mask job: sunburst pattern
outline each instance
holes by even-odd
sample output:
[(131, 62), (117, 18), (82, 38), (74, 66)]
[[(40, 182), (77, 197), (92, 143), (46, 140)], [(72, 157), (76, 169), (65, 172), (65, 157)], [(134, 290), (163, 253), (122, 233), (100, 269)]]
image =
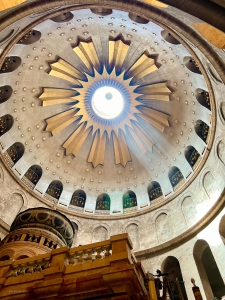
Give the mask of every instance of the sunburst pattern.
[[(73, 49), (76, 55), (82, 62), (87, 72), (82, 72), (61, 58), (59, 58), (54, 63), (50, 63), (50, 69), (49, 74), (68, 81), (72, 83), (74, 87), (70, 89), (43, 88), (43, 93), (39, 96), (43, 106), (53, 105), (67, 103), (71, 103), (71, 108), (45, 120), (47, 124), (45, 131), (50, 131), (53, 136), (75, 121), (77, 125), (71, 136), (66, 140), (62, 146), (66, 151), (66, 155), (73, 154), (75, 157), (89, 134), (93, 135), (88, 161), (95, 167), (104, 164), (107, 139), (112, 138), (114, 148), (115, 162), (124, 166), (132, 160), (127, 143), (127, 133), (129, 132), (142, 152), (152, 151), (152, 148), (155, 142), (151, 138), (140, 125), (137, 116), (139, 116), (146, 121), (162, 132), (169, 126), (168, 115), (151, 108), (151, 100), (164, 101), (169, 101), (172, 93), (168, 86), (168, 82), (140, 86), (136, 83), (144, 77), (152, 72), (157, 71), (160, 66), (157, 62), (157, 56), (152, 56), (146, 51), (142, 54), (134, 64), (126, 70), (123, 70), (130, 47), (129, 43), (125, 42), (121, 36), (114, 40), (109, 40), (108, 63), (104, 66), (100, 61), (96, 50), (92, 40), (84, 41), (80, 41)], [(125, 100), (124, 108), (121, 114), (117, 117), (111, 120), (102, 118), (96, 115), (92, 107), (91, 102), (93, 94), (98, 88), (105, 85), (117, 88), (121, 93)], [(142, 100), (150, 104), (143, 105)]]

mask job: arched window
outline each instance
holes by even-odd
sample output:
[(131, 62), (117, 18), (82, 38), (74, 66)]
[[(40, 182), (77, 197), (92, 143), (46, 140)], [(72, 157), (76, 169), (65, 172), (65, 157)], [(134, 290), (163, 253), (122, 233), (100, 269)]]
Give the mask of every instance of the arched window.
[(185, 66), (191, 71), (198, 74), (201, 74), (201, 72), (198, 65), (195, 60), (191, 57), (187, 56), (189, 57), (185, 56), (187, 57), (184, 57), (183, 61)]
[(188, 146), (187, 148), (186, 146), (185, 153), (185, 157), (188, 162), (194, 171), (195, 168), (198, 164), (199, 159), (201, 159), (201, 157), (198, 151), (192, 146)]
[[(53, 180), (55, 181), (52, 181), (47, 189), (45, 196), (48, 200), (53, 200), (51, 201), (55, 202), (54, 199), (58, 199), (57, 200), (59, 199), (63, 189), (63, 185), (62, 185), (61, 181)], [(53, 199), (51, 199), (52, 197)]]
[(6, 57), (4, 61), (0, 70), (0, 74), (2, 73), (6, 73), (11, 72), (15, 70), (20, 66), (21, 62), (21, 58), (17, 56), (8, 56), (10, 57)]
[(94, 229), (92, 236), (92, 243), (103, 241), (108, 239), (108, 234), (109, 236), (108, 230), (103, 226), (98, 226), (98, 227)]
[(200, 120), (197, 120), (195, 124), (195, 130), (198, 136), (206, 143), (208, 142), (209, 126), (207, 124)]
[(151, 201), (156, 199), (162, 196), (163, 196), (163, 194), (161, 188), (161, 187), (158, 182), (154, 181), (153, 181), (149, 184), (148, 189), (148, 193), (150, 202)]
[(41, 37), (41, 32), (40, 32), (36, 30), (31, 30), (25, 34), (17, 43), (18, 44), (22, 44), (27, 45), (32, 44), (38, 41)]
[(181, 43), (177, 40), (177, 39), (173, 37), (173, 35), (165, 30), (164, 29), (161, 33), (161, 35), (163, 38), (163, 39), (172, 44), (177, 45)]
[(209, 93), (206, 91), (202, 89), (198, 88), (195, 92), (195, 96), (198, 102), (203, 106), (210, 110), (211, 110), (210, 101)]
[(23, 156), (25, 148), (24, 147), (22, 143), (18, 142), (16, 142), (8, 148), (6, 152), (3, 154), (6, 160), (11, 167), (17, 163), (19, 159)]
[(131, 13), (128, 14), (128, 15), (131, 20), (137, 23), (142, 24), (147, 24), (149, 21), (146, 19), (138, 15)]
[(99, 214), (109, 214), (110, 212), (110, 198), (108, 194), (104, 193), (100, 195), (99, 195), (96, 202), (96, 208), (95, 212)]
[(133, 191), (130, 191), (126, 192), (123, 196), (123, 209), (124, 213), (128, 213), (134, 211), (138, 210), (137, 209), (137, 200), (136, 195)]
[(84, 191), (82, 190), (77, 190), (73, 193), (69, 206), (69, 208), (74, 209), (79, 211), (83, 211), (84, 209), (85, 204), (86, 200), (86, 195)]
[(8, 114), (6, 115), (5, 115), (1, 117), (0, 118), (0, 136), (1, 136), (11, 129), (14, 122), (14, 120), (12, 116)]
[(205, 293), (207, 299), (212, 299), (216, 296), (219, 300), (220, 299), (225, 295), (225, 286), (221, 275), (211, 250), (208, 244), (205, 240), (198, 240), (195, 244), (193, 251), (194, 258), (197, 266), (198, 270), (202, 283)]
[(32, 165), (27, 171), (23, 177), (22, 180), (29, 187), (33, 189), (41, 177), (42, 175), (42, 168), (38, 165)]
[(173, 256), (168, 256), (163, 262), (161, 268), (162, 273), (169, 273), (168, 276), (169, 285), (173, 286), (173, 291), (174, 299), (181, 299), (188, 300), (187, 295), (181, 270), (180, 265), (180, 264), (177, 258)]
[(15, 259), (17, 260), (24, 259), (30, 257), (26, 255), (20, 255), (20, 256)]
[(51, 20), (57, 23), (66, 22), (67, 22), (73, 19), (74, 15), (70, 12), (66, 12), (66, 13), (61, 14), (55, 17), (51, 18)]
[(112, 14), (112, 9), (100, 8), (101, 7), (97, 8), (90, 9), (92, 13), (102, 16), (106, 16)]
[(6, 101), (11, 97), (13, 91), (11, 86), (5, 85), (7, 86), (1, 86), (0, 89), (0, 104), (5, 102)]
[(169, 176), (169, 179), (174, 190), (174, 191), (183, 183), (184, 179), (183, 175), (180, 170), (180, 169), (174, 166), (170, 168), (168, 176)]

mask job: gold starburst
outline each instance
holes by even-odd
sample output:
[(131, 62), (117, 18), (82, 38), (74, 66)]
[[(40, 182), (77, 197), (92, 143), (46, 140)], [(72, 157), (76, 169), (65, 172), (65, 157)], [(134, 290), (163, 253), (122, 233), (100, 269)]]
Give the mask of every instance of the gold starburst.
[[(72, 154), (76, 156), (81, 147), (90, 133), (94, 136), (88, 158), (95, 168), (98, 164), (104, 165), (104, 160), (107, 140), (112, 137), (114, 149), (115, 163), (123, 165), (125, 167), (128, 162), (132, 161), (127, 142), (127, 131), (129, 132), (142, 152), (152, 151), (154, 142), (140, 125), (138, 120), (137, 115), (155, 127), (162, 132), (169, 126), (168, 115), (151, 108), (143, 104), (142, 100), (150, 104), (151, 100), (166, 101), (170, 100), (171, 91), (168, 87), (168, 82), (140, 86), (136, 83), (141, 79), (152, 72), (158, 70), (159, 66), (156, 56), (151, 56), (146, 50), (130, 68), (124, 71), (125, 61), (130, 48), (130, 44), (124, 41), (121, 36), (114, 40), (109, 40), (109, 45), (108, 62), (106, 66), (101, 63), (92, 40), (84, 41), (80, 41), (73, 49), (76, 54), (83, 63), (87, 73), (82, 72), (59, 57), (54, 63), (50, 63), (50, 69), (49, 74), (68, 81), (74, 85), (74, 88), (69, 89), (43, 88), (43, 93), (39, 96), (43, 106), (53, 105), (67, 103), (71, 103), (71, 108), (45, 120), (47, 124), (46, 130), (51, 132), (53, 136), (62, 130), (72, 123), (76, 121), (78, 125), (70, 137), (66, 140), (62, 146), (66, 151), (66, 155)], [(106, 120), (99, 117), (95, 114), (91, 106), (91, 91), (95, 85), (100, 82), (108, 82), (119, 85), (126, 95), (126, 106), (123, 114), (114, 120)]]

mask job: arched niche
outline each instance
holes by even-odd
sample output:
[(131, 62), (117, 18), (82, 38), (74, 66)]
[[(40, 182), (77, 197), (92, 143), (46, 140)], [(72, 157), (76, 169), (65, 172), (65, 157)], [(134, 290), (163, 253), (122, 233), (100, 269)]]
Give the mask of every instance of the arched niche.
[(0, 260), (1, 261), (6, 261), (10, 259), (9, 255), (5, 255), (1, 257)]
[(0, 89), (0, 104), (5, 102), (6, 101), (11, 97), (13, 90), (11, 86), (5, 85), (7, 86), (1, 86)]
[(207, 124), (200, 120), (197, 120), (195, 123), (195, 130), (197, 135), (206, 143), (208, 142), (209, 126)]
[(132, 242), (134, 251), (139, 249), (140, 248), (139, 233), (139, 226), (137, 224), (133, 223), (130, 224), (126, 227), (125, 232), (128, 233), (129, 236)]
[(123, 212), (126, 213), (131, 212), (137, 210), (137, 201), (136, 194), (132, 191), (130, 190), (126, 192), (123, 196)]
[(145, 24), (149, 23), (149, 20), (146, 19), (138, 15), (131, 13), (128, 14), (128, 15), (131, 20), (137, 23), (141, 24)]
[(83, 211), (85, 205), (86, 199), (86, 194), (83, 190), (79, 189), (80, 190), (76, 190), (73, 194), (71, 198), (70, 205), (69, 203), (69, 208), (74, 209), (79, 211)]
[(107, 229), (103, 226), (99, 226), (95, 228), (92, 235), (92, 240), (93, 244), (94, 242), (98, 242), (103, 241), (108, 239), (108, 233)]
[(205, 293), (207, 299), (214, 299), (212, 298), (216, 297), (221, 300), (221, 297), (225, 295), (225, 286), (221, 275), (214, 257), (210, 248), (208, 244), (205, 240), (198, 240), (195, 244), (193, 251), (193, 254), (196, 264), (202, 283)]
[(176, 189), (174, 188), (179, 186), (177, 185), (180, 184), (184, 181), (184, 179), (183, 175), (178, 167), (173, 166), (173, 167), (170, 168), (168, 175), (169, 179), (174, 190)]
[(8, 56), (10, 57), (6, 57), (4, 61), (0, 70), (0, 74), (5, 73), (11, 72), (15, 70), (20, 66), (21, 62), (21, 58), (17, 56)]
[(106, 212), (104, 213), (110, 212), (110, 198), (108, 194), (106, 193), (102, 193), (104, 194), (99, 195), (96, 202), (96, 212), (98, 213), (102, 213)]
[(195, 96), (198, 102), (203, 106), (210, 110), (211, 110), (210, 101), (209, 93), (206, 91), (202, 89), (198, 88), (195, 92)]
[[(188, 299), (181, 270), (180, 265), (180, 264), (177, 258), (173, 256), (169, 256), (162, 262), (161, 269), (162, 273), (169, 273), (168, 275), (168, 279), (172, 284), (174, 287), (174, 299), (181, 299), (188, 300)], [(180, 286), (180, 290), (179, 288)]]
[(203, 186), (209, 198), (213, 200), (215, 191), (215, 179), (211, 172), (210, 171), (206, 173), (203, 178)]
[(158, 182), (154, 181), (152, 181), (148, 186), (148, 190), (149, 200), (152, 201), (163, 196), (163, 195), (160, 184)]
[(40, 179), (42, 175), (42, 168), (38, 165), (32, 165), (27, 171), (24, 176), (23, 179), (24, 182), (26, 183), (33, 189), (37, 183)]
[(172, 236), (170, 225), (169, 221), (168, 216), (166, 213), (162, 213), (156, 218), (155, 223), (158, 240), (159, 243), (162, 243), (170, 239)]
[(219, 226), (219, 232), (222, 240), (225, 245), (225, 214), (221, 219)]
[(17, 43), (17, 44), (21, 44), (28, 45), (32, 44), (38, 41), (41, 37), (41, 33), (40, 31), (34, 30), (33, 29), (31, 30), (24, 35)]
[(217, 146), (217, 154), (222, 163), (225, 164), (225, 145), (223, 141), (220, 141)]
[(189, 56), (185, 56), (187, 57), (184, 57), (183, 61), (185, 66), (191, 71), (197, 74), (201, 74), (201, 72), (198, 65), (195, 60), (191, 57)]
[(57, 23), (66, 22), (68, 22), (72, 20), (74, 16), (71, 12), (67, 12), (62, 14), (61, 14), (55, 17), (51, 18), (51, 20)]
[(172, 34), (165, 30), (162, 30), (161, 33), (162, 38), (168, 42), (172, 44), (177, 45), (181, 43), (175, 38), (174, 38)]
[(52, 197), (56, 199), (59, 199), (63, 189), (63, 183), (62, 185), (61, 181), (55, 180), (50, 183), (48, 188), (47, 189), (46, 194), (47, 194)]
[(12, 115), (7, 114), (1, 117), (0, 118), (0, 136), (1, 136), (11, 129), (13, 125), (14, 121), (14, 119)]
[(8, 148), (5, 155), (6, 159), (8, 159), (11, 167), (17, 163), (19, 159), (23, 156), (25, 149), (23, 144), (19, 142), (16, 142)]
[(201, 156), (200, 155), (198, 151), (192, 146), (188, 146), (188, 148), (187, 146), (184, 153), (185, 155), (185, 157), (188, 162), (192, 168), (193, 169), (195, 169), (195, 167), (197, 164), (197, 162)]
[(197, 212), (196, 209), (194, 202), (191, 196), (188, 196), (184, 198), (181, 205), (181, 208), (184, 215), (184, 217), (188, 226), (190, 226), (194, 224), (196, 217)]
[(103, 8), (97, 7), (99, 8), (94, 8), (90, 9), (92, 13), (102, 16), (106, 16), (112, 14), (112, 9)]

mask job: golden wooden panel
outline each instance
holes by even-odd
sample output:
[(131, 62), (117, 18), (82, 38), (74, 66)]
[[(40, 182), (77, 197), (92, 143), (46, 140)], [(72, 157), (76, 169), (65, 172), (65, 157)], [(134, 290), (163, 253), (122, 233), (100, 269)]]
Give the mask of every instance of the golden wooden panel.
[(116, 164), (120, 164), (124, 166), (125, 167), (127, 163), (132, 161), (128, 147), (124, 136), (123, 132), (120, 131), (118, 137), (117, 136), (113, 130), (112, 134), (114, 147), (115, 163)]
[(59, 58), (57, 62), (50, 64), (50, 66), (51, 70), (50, 70), (49, 74), (57, 77), (71, 82), (77, 86), (80, 86), (80, 82), (77, 80), (85, 80), (85, 76), (79, 71), (74, 67), (61, 58)]
[(152, 148), (155, 143), (154, 142), (144, 131), (137, 123), (134, 123), (133, 125), (133, 129), (129, 128), (129, 131), (134, 139), (139, 148), (143, 154), (147, 152), (148, 151), (152, 152)]
[(75, 157), (86, 139), (91, 130), (91, 128), (86, 129), (86, 124), (84, 123), (82, 124), (81, 124), (67, 140), (63, 145), (62, 148), (63, 146), (66, 150), (66, 155), (73, 154)]
[(47, 124), (46, 131), (51, 131), (52, 135), (54, 135), (56, 134), (75, 121), (77, 121), (80, 117), (74, 115), (76, 114), (78, 110), (71, 109), (67, 111), (66, 111), (48, 119), (46, 121)]
[(146, 51), (135, 63), (126, 74), (129, 78), (132, 77), (134, 81), (137, 81), (147, 75), (157, 70), (158, 70), (158, 66), (156, 64), (156, 58), (150, 57), (149, 58), (149, 53)]
[(26, 0), (1, 0), (0, 3), (0, 11), (2, 11), (18, 5), (24, 2), (26, 2)]
[(76, 100), (75, 96), (79, 94), (74, 90), (59, 89), (51, 88), (43, 88), (43, 92), (39, 97), (39, 98), (42, 102), (42, 106), (46, 106), (58, 104), (69, 103), (75, 102)]
[(91, 74), (93, 71), (93, 66), (96, 70), (100, 71), (101, 64), (100, 63), (95, 47), (92, 41), (88, 41), (90, 42), (81, 42), (77, 44), (79, 45), (72, 49), (79, 57), (88, 69)]
[(100, 130), (96, 131), (90, 153), (88, 158), (88, 162), (91, 162), (94, 168), (100, 164), (103, 165), (104, 163), (105, 154), (106, 146), (106, 142), (107, 136), (106, 138), (106, 133), (105, 131), (101, 137), (99, 131)]

